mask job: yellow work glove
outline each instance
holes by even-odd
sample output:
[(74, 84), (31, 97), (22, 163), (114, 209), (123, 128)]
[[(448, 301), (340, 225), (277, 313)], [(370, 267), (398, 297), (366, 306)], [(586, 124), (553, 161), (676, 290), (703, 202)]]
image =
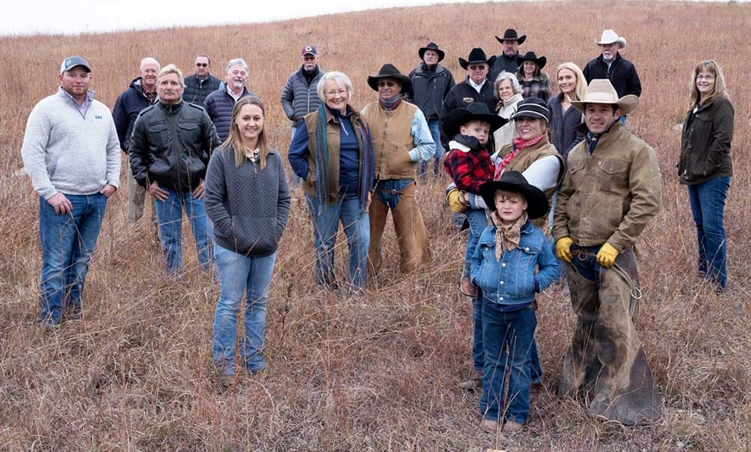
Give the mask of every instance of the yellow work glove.
[(570, 249), (574, 241), (569, 237), (563, 237), (556, 241), (556, 254), (558, 258), (568, 263), (571, 263), (573, 256)]
[(450, 207), (452, 211), (459, 213), (464, 212), (468, 207), (463, 194), (458, 188), (453, 188), (446, 194), (446, 198)]
[(619, 252), (608, 243), (605, 243), (598, 252), (596, 256), (596, 260), (601, 266), (606, 268), (610, 268), (614, 265)]

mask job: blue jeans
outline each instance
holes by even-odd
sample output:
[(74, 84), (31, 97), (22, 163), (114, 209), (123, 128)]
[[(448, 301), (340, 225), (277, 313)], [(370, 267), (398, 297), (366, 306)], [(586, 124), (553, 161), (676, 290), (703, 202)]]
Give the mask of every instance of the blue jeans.
[(169, 193), (166, 201), (154, 200), (163, 252), (166, 260), (167, 272), (172, 277), (180, 277), (183, 269), (182, 260), (182, 209), (185, 209), (195, 239), (199, 262), (203, 270), (209, 270), (212, 259), (212, 252), (209, 239), (212, 233), (212, 226), (205, 212), (203, 200), (194, 198), (191, 192), (178, 193), (169, 189), (161, 187)]
[(63, 318), (63, 309), (75, 315), (80, 313), (82, 306), (81, 297), (90, 261), (100, 230), (106, 207), (107, 199), (104, 195), (98, 193), (90, 195), (66, 195), (72, 206), (71, 213), (63, 215), (56, 213), (54, 208), (43, 198), (39, 198), (40, 213), (39, 218), (39, 229), (42, 248), (42, 265), (40, 289), (41, 293), (41, 304), (40, 321), (58, 324)]
[(484, 354), (485, 352), (483, 342), (483, 297), (480, 289), (478, 287), (476, 296), (472, 298), (472, 305), (473, 327), (474, 328), (473, 337), (472, 353), (473, 357), (473, 370), (483, 372), (485, 365)]
[(337, 202), (327, 205), (320, 216), (316, 216), (317, 204), (316, 199), (306, 195), (306, 199), (314, 228), (314, 233), (316, 253), (316, 279), (319, 284), (335, 287), (334, 264), (334, 254), (339, 221), (342, 224), (347, 241), (349, 253), (348, 280), (351, 285), (360, 288), (364, 287), (366, 279), (367, 258), (370, 240), (370, 227), (369, 218), (357, 194), (347, 194), (339, 192)]
[[(440, 163), (445, 151), (441, 143), (440, 138), (439, 119), (431, 119), (427, 120), (428, 126), (436, 147), (434, 156), (433, 169), (434, 175), (436, 176), (441, 172)], [(423, 182), (424, 180), (425, 182), (428, 163), (428, 161), (420, 160), (418, 167), (418, 174)]]
[(727, 196), (731, 181), (731, 177), (720, 177), (694, 185), (688, 185), (688, 192), (692, 214), (696, 225), (699, 250), (699, 273), (708, 280), (716, 284), (719, 289), (724, 289), (727, 281), (726, 264), (727, 243), (724, 227), (724, 212)]
[(267, 311), (268, 293), (276, 257), (276, 253), (265, 257), (253, 257), (239, 254), (214, 244), (214, 251), (220, 279), (220, 295), (215, 313), (212, 350), (214, 363), (223, 375), (233, 375), (235, 370), (235, 346), (237, 339), (237, 318), (241, 300), (246, 297), (244, 320), (244, 335), (242, 339), (240, 349), (243, 365), (252, 372), (258, 372), (266, 367), (263, 353)]
[[(295, 171), (289, 171), (289, 185), (293, 187), (298, 187), (300, 186), (302, 182), (302, 178), (298, 176), (293, 172)], [(295, 135), (298, 128), (299, 127), (292, 126), (291, 129), (291, 141), (293, 140)]]
[(488, 222), (484, 209), (469, 209), (464, 212), (468, 221), (470, 230), (468, 235), (467, 244), (465, 252), (464, 265), (462, 276), (469, 276), (469, 272), (470, 266), (469, 261), (473, 254), (482, 233), (487, 226)]
[[(485, 345), (485, 364), (483, 376), (483, 392), (480, 404), (480, 412), (486, 419), (499, 420), (501, 413), (505, 413), (507, 419), (523, 424), (527, 423), (529, 413), (530, 365), (532, 342), (537, 323), (534, 309), (530, 307), (512, 312), (502, 312), (485, 305), (483, 312), (483, 341)], [(504, 391), (507, 375), (509, 377), (508, 392)]]

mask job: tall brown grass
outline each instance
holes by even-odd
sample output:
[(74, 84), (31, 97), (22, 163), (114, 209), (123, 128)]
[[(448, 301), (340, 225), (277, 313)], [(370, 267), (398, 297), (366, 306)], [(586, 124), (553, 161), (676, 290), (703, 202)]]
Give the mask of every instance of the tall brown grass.
[[(150, 451), (154, 450), (483, 451), (487, 449), (581, 451), (651, 450), (746, 451), (751, 445), (751, 283), (751, 220), (749, 89), (751, 4), (590, 2), (582, 3), (495, 3), (381, 10), (265, 24), (92, 35), (0, 38), (0, 236), (7, 240), (0, 253), (0, 450)], [(470, 302), (456, 291), (464, 239), (449, 226), (451, 215), (442, 201), (444, 178), (422, 185), (419, 194), (435, 258), (416, 275), (405, 279), (395, 272), (397, 253), (393, 231), (385, 236), (386, 268), (362, 297), (338, 298), (319, 289), (313, 281), (312, 229), (304, 203), (295, 201), (278, 258), (270, 296), (266, 355), (271, 367), (261, 376), (240, 375), (228, 391), (218, 389), (210, 367), (211, 326), (219, 287), (199, 271), (188, 233), (185, 253), (189, 276), (181, 283), (169, 282), (147, 221), (135, 229), (125, 227), (125, 189), (111, 200), (87, 283), (84, 321), (51, 334), (37, 327), (40, 250), (37, 227), (37, 200), (26, 177), (17, 175), (26, 116), (37, 101), (56, 90), (56, 71), (64, 55), (81, 54), (91, 61), (97, 98), (110, 106), (137, 73), (139, 60), (147, 55), (189, 70), (194, 53), (210, 54), (216, 74), (230, 57), (243, 56), (251, 65), (250, 86), (268, 105), (267, 122), (274, 146), (286, 151), (290, 129), (278, 102), (287, 75), (298, 67), (301, 46), (316, 44), (323, 69), (345, 71), (355, 82), (354, 106), (361, 107), (377, 97), (364, 81), (384, 63), (391, 62), (406, 73), (417, 64), (417, 48), (433, 40), (448, 52), (444, 63), (460, 81), (464, 77), (456, 59), (477, 45), (495, 53), (501, 50), (493, 37), (511, 26), (530, 37), (521, 48), (549, 57), (548, 74), (562, 61), (584, 64), (598, 53), (594, 43), (604, 28), (613, 28), (630, 42), (623, 55), (636, 64), (644, 87), (641, 103), (627, 125), (659, 152), (663, 180), (663, 206), (639, 241), (641, 281), (644, 293), (638, 326), (653, 372), (665, 396), (663, 418), (648, 427), (626, 428), (592, 419), (579, 404), (553, 395), (574, 320), (567, 296), (554, 286), (540, 297), (538, 338), (545, 372), (544, 390), (533, 397), (529, 430), (512, 438), (493, 437), (479, 432), (478, 397), (455, 388), (471, 367)], [(687, 109), (689, 73), (695, 62), (712, 57), (724, 67), (737, 118), (733, 150), (735, 173), (726, 211), (730, 280), (726, 294), (717, 296), (697, 278), (695, 233), (684, 188), (677, 183), (675, 166), (680, 140), (677, 128)]]

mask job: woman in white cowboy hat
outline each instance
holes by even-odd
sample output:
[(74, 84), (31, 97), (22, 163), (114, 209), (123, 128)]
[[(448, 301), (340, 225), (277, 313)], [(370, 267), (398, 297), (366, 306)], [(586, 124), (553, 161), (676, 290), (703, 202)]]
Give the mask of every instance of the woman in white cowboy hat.
[(717, 291), (723, 291), (727, 282), (726, 261), (726, 239), (723, 221), (725, 205), (733, 171), (730, 151), (733, 134), (734, 110), (726, 91), (723, 71), (716, 62), (711, 60), (698, 63), (692, 72), (690, 109), (683, 127), (679, 165), (680, 184), (687, 185), (691, 209), (696, 226), (699, 249), (699, 274), (713, 285)]
[(541, 72), (542, 68), (546, 65), (547, 59), (543, 56), (537, 57), (535, 53), (530, 51), (523, 55), (518, 57), (519, 67), (517, 74), (518, 80), (522, 87), (524, 98), (537, 97), (546, 102), (551, 98), (551, 92), (549, 79), (547, 74)]

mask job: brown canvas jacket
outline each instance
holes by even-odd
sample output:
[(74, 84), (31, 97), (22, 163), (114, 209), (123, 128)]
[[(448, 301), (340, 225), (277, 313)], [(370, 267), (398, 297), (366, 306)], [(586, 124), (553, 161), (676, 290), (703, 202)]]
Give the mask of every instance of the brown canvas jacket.
[(697, 111), (693, 113), (693, 107), (689, 112), (683, 126), (681, 145), (681, 153), (678, 165), (680, 183), (690, 185), (698, 184), (714, 178), (732, 176), (732, 160), (730, 151), (733, 134), (734, 110), (729, 100), (725, 97), (719, 96), (698, 107)]
[[(598, 246), (608, 242), (620, 253), (633, 246), (649, 220), (658, 213), (661, 199), (661, 177), (656, 153), (648, 144), (625, 130), (617, 121), (609, 131), (602, 135), (592, 155), (588, 154), (588, 142), (584, 140), (572, 149), (568, 157), (568, 171), (563, 181), (556, 205), (553, 233), (555, 240), (568, 236), (581, 246)], [(582, 133), (586, 135), (586, 125), (581, 125)]]

